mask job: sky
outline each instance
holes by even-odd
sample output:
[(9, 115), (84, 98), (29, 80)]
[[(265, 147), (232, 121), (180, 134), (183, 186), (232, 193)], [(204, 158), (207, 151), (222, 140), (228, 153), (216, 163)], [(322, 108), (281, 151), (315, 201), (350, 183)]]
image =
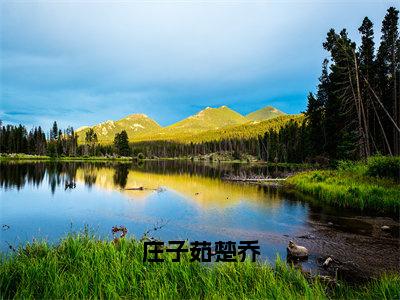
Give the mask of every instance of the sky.
[(243, 114), (271, 105), (287, 113), (299, 113), (305, 110), (307, 93), (315, 91), (323, 59), (328, 56), (322, 46), (328, 30), (346, 28), (354, 41), (359, 42), (358, 28), (365, 16), (369, 17), (375, 25), (376, 42), (379, 42), (381, 22), (389, 6), (400, 7), (395, 1), (332, 0), (306, 1), (84, 1), (0, 1), (0, 118), (3, 123), (25, 124), (28, 128), (39, 125), (48, 129), (55, 119), (61, 127), (91, 125), (107, 120), (117, 120), (133, 113), (145, 113), (163, 126), (171, 124), (189, 116), (208, 106), (214, 107), (225, 105)]

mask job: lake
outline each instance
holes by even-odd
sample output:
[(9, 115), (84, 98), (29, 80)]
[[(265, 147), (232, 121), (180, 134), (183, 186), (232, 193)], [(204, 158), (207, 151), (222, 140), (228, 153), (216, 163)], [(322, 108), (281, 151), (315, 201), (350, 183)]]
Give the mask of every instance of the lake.
[[(399, 270), (399, 220), (383, 216), (370, 216), (360, 213), (311, 204), (302, 194), (290, 192), (279, 187), (229, 182), (222, 179), (225, 175), (246, 175), (259, 174), (282, 177), (299, 169), (271, 167), (260, 165), (217, 163), (195, 163), (187, 161), (147, 161), (141, 164), (123, 163), (79, 163), (21, 162), (0, 164), (1, 251), (8, 252), (20, 245), (35, 239), (45, 239), (54, 244), (70, 232), (82, 232), (86, 225), (91, 232), (105, 239), (112, 239), (111, 228), (116, 225), (127, 226), (129, 236), (139, 238), (148, 230), (150, 235), (163, 241), (174, 240), (224, 241), (259, 240), (263, 259), (274, 260), (277, 254), (286, 259), (286, 247), (290, 239), (310, 249), (310, 258), (301, 265), (306, 270), (322, 272), (321, 261), (328, 256), (352, 262), (366, 274), (377, 274), (384, 270)], [(381, 231), (383, 225), (390, 226), (391, 230)]]

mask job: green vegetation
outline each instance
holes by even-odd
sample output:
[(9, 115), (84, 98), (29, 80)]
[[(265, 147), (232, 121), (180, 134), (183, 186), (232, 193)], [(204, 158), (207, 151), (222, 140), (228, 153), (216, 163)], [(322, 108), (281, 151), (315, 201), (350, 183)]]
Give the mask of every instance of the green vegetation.
[[(365, 163), (344, 161), (340, 162), (336, 170), (328, 170), (310, 171), (297, 174), (287, 180), (288, 184), (305, 193), (313, 195), (318, 197), (318, 199), (332, 205), (347, 208), (353, 208), (391, 214), (398, 214), (400, 211), (400, 184), (391, 178), (392, 174), (389, 170), (386, 179), (381, 175), (386, 171), (385, 167), (395, 162), (398, 166), (400, 161), (400, 157), (393, 158), (389, 157), (372, 157)], [(377, 173), (380, 177), (370, 176)], [(397, 168), (395, 164), (393, 168)]]
[(123, 156), (130, 156), (131, 152), (131, 150), (129, 146), (128, 137), (128, 136), (125, 130), (122, 130), (121, 133), (117, 133), (115, 136), (114, 141), (114, 147), (117, 154)]
[(398, 274), (386, 275), (357, 286), (351, 286), (343, 282), (335, 285), (325, 283), (321, 278), (308, 278), (297, 269), (288, 266), (278, 257), (273, 268), (269, 263), (216, 263), (210, 266), (189, 262), (187, 256), (179, 263), (171, 262), (171, 256), (166, 256), (166, 261), (162, 263), (143, 263), (143, 244), (132, 239), (122, 239), (115, 243), (104, 241), (86, 235), (68, 236), (59, 245), (51, 246), (45, 242), (36, 242), (27, 245), (9, 256), (2, 255), (0, 263), (0, 298), (49, 298), (53, 299), (68, 298), (148, 298), (152, 299), (159, 298), (175, 299), (204, 298), (223, 299), (227, 298), (288, 299), (316, 299), (339, 298), (362, 299), (400, 299), (400, 278)]
[(370, 19), (365, 17), (358, 28), (361, 42), (358, 46), (350, 38), (347, 29), (338, 30), (330, 29), (323, 44), (324, 48), (331, 56), (322, 63), (322, 72), (316, 94), (310, 94), (308, 98), (308, 105), (306, 113), (307, 127), (309, 132), (308, 143), (309, 157), (324, 156), (334, 160), (340, 160), (347, 159), (352, 160), (365, 159), (372, 155), (380, 153), (386, 155), (400, 155), (400, 132), (399, 128), (400, 120), (399, 100), (400, 88), (398, 81), (400, 74), (399, 62), (400, 52), (400, 37), (398, 29), (399, 10), (390, 6), (382, 22), (380, 44), (375, 48), (374, 27)]
[(236, 125), (245, 123), (250, 121), (237, 112), (231, 109), (226, 106), (220, 106), (222, 107), (214, 108), (208, 107), (196, 114), (167, 127), (169, 130), (197, 132), (207, 130), (223, 127), (231, 125)]
[(285, 115), (285, 113), (271, 106), (268, 106), (254, 112), (250, 113), (247, 115), (246, 116), (247, 119), (254, 121), (262, 121), (274, 118), (278, 116)]
[(257, 122), (248, 122), (244, 124), (224, 127), (220, 129), (203, 132), (195, 135), (191, 137), (189, 141), (196, 143), (200, 143), (210, 141), (219, 141), (231, 139), (247, 140), (252, 139), (256, 139), (263, 133), (269, 130), (278, 130), (282, 127), (287, 123), (291, 121), (300, 122), (305, 119), (303, 115), (299, 114), (300, 115), (289, 115), (279, 116), (265, 121)]
[(347, 30), (343, 29), (339, 32), (332, 29), (328, 32), (323, 46), (325, 50), (329, 52), (329, 59), (325, 59), (322, 64), (322, 71), (316, 93), (308, 94), (308, 103), (305, 115), (305, 121), (301, 123), (288, 122), (277, 131), (274, 129), (267, 131), (259, 141), (261, 145), (260, 152), (260, 158), (267, 161), (302, 162), (316, 162), (327, 165), (332, 161), (341, 160), (364, 160), (373, 155), (381, 154), (391, 156), (400, 156), (400, 132), (399, 125), (400, 107), (398, 102), (400, 91), (400, 86), (396, 81), (400, 76), (399, 60), (400, 54), (399, 47), (400, 43), (398, 27), (399, 12), (395, 7), (390, 7), (382, 22), (380, 44), (375, 52), (374, 31), (372, 22), (366, 16), (358, 29), (361, 41), (359, 47), (350, 39)]
[[(133, 149), (141, 152), (147, 157), (195, 157), (219, 153), (221, 155), (238, 153), (242, 156), (252, 156), (260, 158), (260, 150), (263, 148), (259, 141), (258, 136), (267, 130), (278, 130), (289, 123), (300, 123), (304, 119), (304, 115), (287, 115), (260, 122), (251, 122), (239, 125), (229, 126), (215, 130), (210, 130), (195, 134), (186, 133), (182, 132), (181, 134), (172, 136), (164, 136), (163, 138), (172, 140), (156, 140), (157, 137), (147, 137), (152, 140), (131, 143)], [(288, 162), (283, 160), (280, 162)]]
[(377, 156), (369, 158), (367, 168), (367, 175), (376, 177), (385, 178), (390, 178), (395, 180), (400, 181), (400, 157), (390, 157)]

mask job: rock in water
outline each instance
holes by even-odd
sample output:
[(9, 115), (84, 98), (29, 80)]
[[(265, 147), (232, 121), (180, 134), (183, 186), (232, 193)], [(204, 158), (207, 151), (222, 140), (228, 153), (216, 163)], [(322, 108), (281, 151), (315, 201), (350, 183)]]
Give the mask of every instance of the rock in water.
[(297, 245), (292, 241), (290, 241), (288, 246), (287, 249), (287, 255), (291, 257), (303, 259), (308, 257), (308, 249), (302, 246)]
[(324, 261), (323, 265), (324, 269), (325, 267), (326, 269), (333, 260), (331, 257), (329, 257)]

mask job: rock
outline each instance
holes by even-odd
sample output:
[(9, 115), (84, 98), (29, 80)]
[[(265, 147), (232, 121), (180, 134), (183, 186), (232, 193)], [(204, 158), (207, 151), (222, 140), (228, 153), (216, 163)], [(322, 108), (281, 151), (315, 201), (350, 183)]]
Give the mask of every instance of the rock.
[(329, 257), (324, 261), (323, 266), (325, 268), (326, 268), (330, 265), (333, 260), (331, 257)]
[(390, 230), (390, 227), (386, 225), (385, 225), (380, 228), (383, 230)]
[(292, 241), (290, 241), (288, 246), (287, 249), (287, 255), (291, 257), (303, 259), (308, 257), (308, 249), (302, 246), (297, 245)]

